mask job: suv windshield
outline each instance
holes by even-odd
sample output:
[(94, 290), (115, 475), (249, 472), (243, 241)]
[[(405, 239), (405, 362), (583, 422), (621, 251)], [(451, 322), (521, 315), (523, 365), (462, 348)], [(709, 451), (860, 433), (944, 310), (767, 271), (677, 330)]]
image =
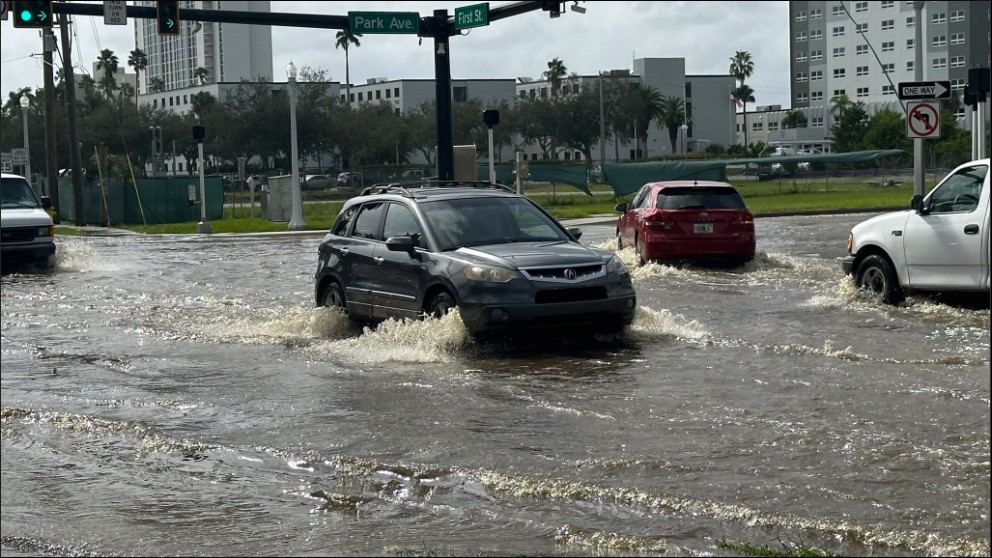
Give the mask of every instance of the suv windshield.
[(431, 229), (442, 251), (457, 249), (461, 247), (516, 242), (547, 241), (565, 241), (570, 239), (559, 226), (531, 202), (523, 198), (508, 198), (472, 197), (421, 202), (420, 206), (424, 214), (427, 226)]
[(676, 187), (663, 189), (658, 195), (657, 204), (658, 209), (745, 209), (743, 200), (735, 189), (727, 187), (705, 187), (680, 188)]
[(18, 177), (3, 177), (0, 181), (0, 204), (6, 208), (35, 208), (42, 207), (37, 197), (26, 180)]

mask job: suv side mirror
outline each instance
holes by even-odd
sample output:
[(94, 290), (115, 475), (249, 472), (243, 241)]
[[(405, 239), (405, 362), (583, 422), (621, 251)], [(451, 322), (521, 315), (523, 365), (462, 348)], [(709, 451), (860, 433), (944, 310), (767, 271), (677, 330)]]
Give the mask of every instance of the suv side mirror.
[(413, 239), (409, 236), (399, 236), (395, 237), (391, 237), (386, 240), (386, 248), (391, 251), (408, 252), (413, 251), (415, 244)]
[(623, 203), (620, 203), (615, 206), (615, 210), (619, 212), (624, 213), (627, 211), (627, 205), (625, 202), (621, 202)]
[(923, 195), (917, 194), (912, 197), (911, 202), (911, 208), (919, 213), (926, 213), (923, 202)]

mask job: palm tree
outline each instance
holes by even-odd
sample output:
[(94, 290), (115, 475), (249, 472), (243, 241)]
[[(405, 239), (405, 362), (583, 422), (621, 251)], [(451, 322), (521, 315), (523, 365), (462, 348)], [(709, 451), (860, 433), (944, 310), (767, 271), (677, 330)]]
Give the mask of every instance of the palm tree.
[(789, 129), (804, 128), (808, 125), (808, 120), (805, 114), (801, 111), (797, 109), (793, 109), (788, 111), (781, 121), (782, 128)]
[(140, 86), (140, 72), (146, 70), (149, 62), (147, 54), (142, 50), (137, 48), (129, 52), (128, 64), (135, 70), (136, 78), (135, 105), (137, 110), (138, 102), (138, 97), (137, 93)]
[(685, 101), (683, 98), (674, 96), (667, 97), (663, 96), (661, 100), (660, 110), (656, 119), (656, 123), (659, 128), (667, 128), (673, 155), (676, 151), (676, 143), (679, 130), (683, 124), (690, 124), (691, 120), (687, 118)]
[(543, 72), (543, 76), (549, 83), (551, 88), (552, 96), (557, 97), (561, 87), (563, 79), (567, 74), (567, 69), (562, 61), (556, 57), (554, 58), (547, 64), (548, 70)]
[(102, 70), (103, 76), (98, 82), (101, 88), (108, 99), (112, 99), (112, 94), (116, 87), (115, 75), (119, 67), (119, 58), (109, 49), (103, 49), (97, 61), (97, 69)]
[(203, 67), (197, 67), (193, 72), (194, 79), (198, 80), (200, 85), (204, 85), (206, 83), (206, 79), (209, 73), (207, 69)]
[(346, 56), (346, 104), (350, 104), (351, 100), (350, 89), (350, 68), (349, 51), (350, 45), (360, 46), (359, 38), (362, 37), (362, 34), (353, 34), (349, 29), (345, 29), (336, 33), (336, 48), (343, 48)]
[(148, 90), (152, 92), (161, 92), (165, 90), (165, 80), (159, 77), (154, 77), (148, 80)]
[[(632, 83), (634, 127), (638, 144), (644, 142), (646, 151), (647, 137), (651, 122), (655, 120), (662, 113), (663, 97), (655, 87)], [(635, 155), (642, 152), (639, 145), (635, 145)]]
[(745, 80), (753, 75), (754, 67), (753, 61), (749, 52), (745, 51), (737, 51), (734, 56), (730, 58), (731, 63), (729, 69), (729, 73), (738, 81), (739, 86), (735, 92), (735, 96), (737, 100), (743, 103), (743, 118), (745, 147), (748, 143), (747, 136), (747, 115), (746, 106), (748, 101), (754, 101), (753, 95), (754, 91), (745, 85)]

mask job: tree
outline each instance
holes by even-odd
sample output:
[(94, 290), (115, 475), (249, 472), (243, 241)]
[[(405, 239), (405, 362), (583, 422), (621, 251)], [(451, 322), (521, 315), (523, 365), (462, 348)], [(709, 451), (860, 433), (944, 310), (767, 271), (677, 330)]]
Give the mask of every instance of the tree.
[[(140, 72), (146, 70), (149, 62), (147, 54), (142, 50), (137, 48), (129, 52), (128, 64), (135, 70), (136, 78), (136, 82), (140, 88)], [(138, 96), (138, 89), (135, 92), (135, 106), (137, 110)]]
[(869, 117), (862, 101), (853, 102), (844, 94), (831, 99), (831, 110), (835, 115), (831, 131), (833, 138), (833, 152), (847, 152), (861, 150), (863, 146), (868, 127)]
[(202, 67), (197, 67), (193, 72), (193, 78), (199, 82), (199, 85), (205, 85), (209, 72), (206, 68)]
[(748, 145), (747, 134), (748, 130), (747, 121), (747, 102), (754, 102), (754, 90), (745, 85), (745, 81), (753, 75), (754, 67), (753, 61), (749, 52), (745, 51), (737, 51), (734, 56), (730, 58), (731, 63), (729, 68), (729, 72), (738, 82), (738, 86), (734, 93), (735, 99), (743, 104), (744, 144)]
[(108, 99), (113, 99), (113, 92), (117, 89), (115, 75), (119, 67), (119, 58), (109, 49), (103, 49), (97, 61), (97, 69), (102, 70), (102, 76), (98, 83), (100, 88)]
[(673, 154), (677, 151), (676, 143), (679, 131), (683, 124), (689, 124), (690, 120), (687, 118), (684, 98), (673, 96), (663, 96), (661, 100), (661, 106), (656, 121), (659, 128), (667, 128)]
[(350, 45), (360, 47), (360, 38), (363, 34), (354, 34), (348, 28), (337, 32), (335, 36), (336, 40), (335, 47), (343, 49), (346, 57), (346, 104), (350, 104), (351, 100), (350, 87), (350, 66), (349, 51)]
[(159, 77), (154, 77), (149, 80), (147, 88), (151, 92), (161, 92), (165, 90), (165, 83), (163, 79)]
[(562, 85), (563, 79), (567, 74), (567, 70), (563, 62), (556, 57), (551, 60), (547, 65), (549, 69), (543, 72), (543, 77), (548, 81), (551, 89), (552, 96), (557, 97), (560, 91)]
[(788, 111), (782, 119), (781, 124), (783, 128), (787, 129), (806, 128), (808, 124), (808, 120), (805, 114), (801, 111), (797, 109), (793, 109)]

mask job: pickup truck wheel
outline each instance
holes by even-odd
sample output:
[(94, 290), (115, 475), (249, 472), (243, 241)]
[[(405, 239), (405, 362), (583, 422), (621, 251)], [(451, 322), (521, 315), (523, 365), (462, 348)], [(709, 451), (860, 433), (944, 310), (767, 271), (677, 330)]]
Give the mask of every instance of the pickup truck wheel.
[(856, 278), (856, 283), (860, 290), (868, 294), (872, 299), (894, 305), (900, 303), (904, 298), (904, 294), (898, 283), (897, 277), (888, 261), (884, 257), (877, 255), (872, 255), (865, 258), (858, 268)]

